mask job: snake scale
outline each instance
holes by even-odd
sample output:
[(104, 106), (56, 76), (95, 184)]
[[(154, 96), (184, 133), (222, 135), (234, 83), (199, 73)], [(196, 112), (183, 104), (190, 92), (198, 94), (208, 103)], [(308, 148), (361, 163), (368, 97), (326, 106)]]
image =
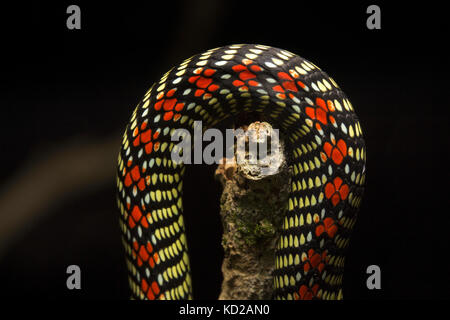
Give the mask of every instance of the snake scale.
[(174, 145), (170, 138), (175, 128), (184, 128), (192, 131), (194, 121), (202, 120), (205, 130), (225, 119), (247, 112), (260, 113), (285, 136), (288, 163), (292, 169), (289, 198), (274, 261), (274, 299), (343, 299), (342, 287), (345, 253), (361, 202), (365, 177), (365, 165), (366, 153), (360, 124), (352, 105), (335, 81), (314, 64), (288, 51), (263, 45), (239, 44), (212, 49), (189, 58), (163, 75), (146, 93), (135, 109), (124, 134), (118, 159), (117, 194), (123, 243), (125, 248), (130, 288), (134, 299), (193, 299), (188, 250), (185, 233), (182, 202), (184, 165), (171, 160), (171, 151)]

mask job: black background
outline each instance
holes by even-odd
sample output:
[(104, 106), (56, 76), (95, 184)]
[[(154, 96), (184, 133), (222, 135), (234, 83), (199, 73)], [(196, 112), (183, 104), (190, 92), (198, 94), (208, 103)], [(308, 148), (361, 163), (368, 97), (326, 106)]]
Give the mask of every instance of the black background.
[[(360, 120), (367, 146), (367, 170), (366, 193), (347, 256), (344, 286), (346, 299), (448, 298), (448, 242), (446, 230), (449, 203), (445, 183), (448, 179), (448, 101), (442, 78), (444, 61), (438, 56), (448, 35), (439, 16), (443, 8), (429, 4), (425, 7), (409, 3), (395, 7), (382, 4), (382, 30), (366, 29), (366, 7), (373, 3), (351, 4), (342, 2), (332, 4), (306, 1), (276, 2), (187, 1), (181, 2), (167, 1), (136, 5), (106, 2), (95, 6), (86, 2), (73, 2), (81, 7), (82, 30), (67, 30), (66, 25), (66, 7), (73, 3), (47, 4), (19, 4), (1, 7), (1, 42), (2, 62), (0, 96), (1, 137), (0, 142), (0, 186), (10, 181), (29, 159), (57, 148), (71, 138), (96, 139), (117, 136), (117, 144), (134, 107), (152, 83), (164, 72), (185, 58), (210, 48), (235, 43), (258, 43), (283, 48), (314, 62), (337, 81), (354, 105)], [(115, 200), (114, 171), (111, 179), (95, 189), (58, 204), (27, 228), (27, 232), (16, 240), (0, 258), (0, 296), (28, 298), (129, 298)], [(220, 186), (213, 179), (214, 166), (191, 166), (186, 175), (184, 201), (193, 277), (195, 298), (215, 299), (219, 292), (221, 259), (219, 206)], [(66, 266), (78, 264), (82, 271), (82, 290), (68, 291), (65, 286)], [(380, 265), (382, 273), (382, 290), (369, 291), (366, 287), (366, 267), (372, 264)], [(36, 181), (36, 188), (48, 181)]]

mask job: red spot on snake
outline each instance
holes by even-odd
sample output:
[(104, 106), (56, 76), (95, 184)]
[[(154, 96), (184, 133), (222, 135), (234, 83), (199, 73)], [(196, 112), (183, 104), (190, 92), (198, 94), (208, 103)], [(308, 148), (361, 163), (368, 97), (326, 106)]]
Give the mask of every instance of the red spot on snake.
[(152, 132), (151, 129), (148, 129), (148, 130), (142, 133), (141, 136), (141, 141), (142, 143), (146, 143), (150, 141), (151, 140), (151, 136)]
[(148, 142), (150, 143), (146, 144), (145, 149), (146, 153), (149, 154), (152, 152), (153, 148), (153, 142)]
[(148, 261), (151, 268), (154, 268), (155, 264), (155, 262), (153, 258), (151, 256)]
[(316, 123), (316, 129), (319, 131), (323, 130), (322, 129), (320, 124), (318, 123)]
[(141, 211), (137, 205), (136, 204), (133, 208), (132, 213), (131, 211), (131, 216), (132, 216), (135, 222), (137, 222), (141, 219), (142, 215)]
[(140, 170), (138, 165), (135, 165), (131, 171), (131, 175), (134, 181), (135, 181), (139, 180), (140, 176)]
[(293, 80), (287, 73), (283, 72), (278, 72), (278, 76), (280, 79), (287, 80), (291, 80), (291, 81)]
[(139, 255), (140, 257), (143, 261), (147, 261), (149, 257), (149, 255), (144, 246), (141, 246), (139, 251)]
[(317, 120), (318, 120), (323, 124), (327, 124), (327, 115), (325, 111), (321, 109), (317, 108), (316, 111), (316, 116)]
[(159, 287), (156, 281), (153, 281), (151, 287), (153, 291), (156, 295), (158, 295), (160, 291)]
[(174, 94), (176, 90), (177, 89), (171, 89), (167, 92), (166, 97), (172, 97)]
[(310, 261), (306, 261), (304, 265), (304, 272), (308, 272), (311, 269), (317, 269), (321, 272), (325, 266), (326, 265), (322, 262), (326, 260), (325, 259), (327, 252), (325, 251), (320, 254), (316, 252), (312, 249), (311, 248), (308, 252), (308, 260)]
[(334, 140), (330, 142), (325, 142), (324, 145), (324, 150), (327, 156), (332, 159), (334, 163), (339, 164), (337, 165), (341, 164), (344, 158), (347, 154), (347, 147), (345, 141), (341, 138), (336, 145)]
[(152, 291), (153, 290), (148, 290), (147, 293), (147, 298), (150, 300), (155, 300), (155, 297)]
[(167, 111), (172, 110), (177, 101), (177, 99), (175, 98), (171, 98), (173, 99), (168, 99), (164, 102), (163, 107), (164, 110)]
[(247, 83), (251, 86), (258, 86), (261, 84), (259, 82), (252, 80), (251, 80)]
[(333, 147), (332, 146), (329, 142), (325, 142), (324, 144), (324, 148), (323, 148), (328, 157), (330, 156), (331, 152)]
[(340, 139), (337, 143), (337, 148), (341, 151), (343, 156), (345, 157), (347, 154), (347, 147), (345, 141), (342, 139)]
[(177, 113), (176, 113), (173, 118), (174, 121), (177, 121), (181, 116), (181, 114)]
[(140, 135), (138, 135), (133, 141), (133, 146), (137, 147), (140, 143)]
[(244, 82), (243, 82), (239, 80), (235, 80), (231, 83), (235, 86), (238, 87), (244, 85)]
[(299, 81), (297, 81), (297, 83), (303, 90), (305, 88), (305, 84), (303, 82)]
[(321, 262), (322, 258), (318, 253), (314, 253), (310, 258), (310, 263), (313, 268), (316, 268), (319, 264)]
[(147, 251), (151, 253), (153, 251), (153, 247), (151, 243), (149, 242), (147, 242)]
[(156, 140), (159, 136), (160, 131), (159, 133), (159, 131), (155, 131), (154, 135), (153, 136), (153, 140)]
[(337, 193), (333, 195), (331, 199), (332, 202), (335, 207), (338, 203), (339, 203), (340, 199), (338, 194)]
[(329, 115), (329, 119), (330, 123), (335, 124), (336, 122), (335, 118), (333, 116)]
[(317, 267), (316, 269), (321, 273), (325, 267), (325, 265), (322, 261)]
[(349, 188), (346, 184), (342, 186), (340, 190), (341, 199), (344, 200), (347, 198), (349, 192)]
[(185, 104), (183, 103), (179, 103), (175, 106), (175, 110), (177, 111), (181, 111), (183, 108)]
[(257, 65), (254, 65), (250, 66), (250, 69), (255, 72), (259, 72), (263, 69), (259, 66)]
[(140, 130), (136, 127), (133, 131), (133, 137), (137, 136), (139, 131)]
[(330, 182), (329, 181), (325, 187), (325, 195), (328, 199), (332, 197), (331, 196), (335, 193), (336, 189), (334, 185)]
[(196, 83), (196, 85), (200, 88), (204, 89), (204, 88), (208, 87), (208, 86), (212, 81), (212, 79), (210, 78), (200, 77)]
[(315, 119), (315, 114), (314, 109), (310, 107), (306, 107), (305, 110), (305, 112), (310, 118)]
[(145, 188), (145, 182), (144, 178), (141, 178), (138, 183), (138, 187), (140, 191), (143, 191)]
[(157, 252), (155, 252), (153, 256), (154, 261), (157, 263), (159, 262), (159, 256)]
[(141, 284), (141, 290), (142, 288), (143, 292), (147, 292), (148, 288), (148, 284), (146, 280), (144, 279), (142, 279)]
[(232, 67), (233, 71), (237, 72), (241, 72), (248, 69), (247, 68), (247, 67), (243, 66), (245, 65), (238, 64), (240, 65), (236, 65)]
[(214, 84), (213, 84), (208, 87), (208, 91), (212, 92), (217, 90), (219, 87), (218, 85)]
[(198, 97), (202, 95), (205, 91), (206, 90), (198, 89), (197, 89), (194, 94), (196, 98), (197, 97)]
[(313, 296), (313, 292), (305, 285), (302, 285), (299, 290), (299, 299), (304, 300), (312, 300)]
[(147, 126), (148, 122), (148, 120), (145, 120), (141, 125), (141, 131), (145, 130)]
[(274, 90), (274, 91), (283, 93), (286, 91), (279, 85), (277, 85), (271, 88)]
[(305, 110), (306, 114), (312, 119), (314, 119), (319, 121), (324, 125), (328, 123), (327, 116), (327, 110), (323, 101), (323, 106), (322, 108), (322, 103), (320, 103), (321, 98), (319, 101), (318, 108), (306, 107)]
[(141, 225), (146, 229), (148, 228), (148, 225), (147, 218), (143, 217), (141, 221)]
[(282, 83), (282, 85), (286, 90), (295, 91), (293, 92), (298, 92), (298, 90), (293, 81), (286, 81)]
[(161, 100), (155, 103), (154, 108), (157, 112), (158, 111), (160, 110), (162, 105), (164, 101), (164, 100), (165, 99)]
[(336, 149), (334, 149), (332, 153), (332, 160), (337, 164), (338, 164), (342, 163), (343, 159), (342, 153), (340, 152)]
[(326, 232), (330, 238), (333, 238), (335, 235), (338, 229), (337, 226), (332, 218), (328, 217), (324, 219), (323, 224), (321, 224), (317, 226), (315, 232), (317, 237), (321, 235), (324, 232)]
[(131, 217), (130, 215), (128, 218), (128, 224), (131, 230), (132, 229), (133, 229), (136, 225), (134, 221)]
[(193, 73), (196, 74), (200, 74), (202, 72), (203, 68), (198, 68), (194, 70)]
[(327, 111), (326, 105), (324, 100), (320, 98), (316, 98), (316, 105), (317, 105), (324, 110)]
[(200, 76), (192, 76), (187, 80), (191, 83), (194, 83)]
[(290, 75), (294, 78), (298, 78), (299, 76), (299, 75), (295, 70), (291, 69), (289, 71)]
[(333, 182), (334, 183), (328, 182), (325, 188), (325, 195), (327, 199), (331, 199), (333, 206), (336, 206), (341, 200), (345, 200), (347, 197), (349, 192), (349, 188), (347, 184), (342, 185), (343, 181), (340, 177), (336, 177)]
[(160, 146), (160, 143), (159, 142), (155, 142), (154, 145), (154, 151), (158, 151)]
[(249, 80), (247, 79), (251, 79), (256, 77), (256, 75), (248, 71), (243, 71), (239, 74), (239, 78), (244, 81)]
[(331, 100), (327, 100), (327, 103), (328, 109), (330, 112), (334, 112), (335, 110), (335, 108), (333, 102)]
[(209, 77), (213, 75), (216, 71), (217, 70), (211, 69), (206, 69), (203, 73), (204, 75)]

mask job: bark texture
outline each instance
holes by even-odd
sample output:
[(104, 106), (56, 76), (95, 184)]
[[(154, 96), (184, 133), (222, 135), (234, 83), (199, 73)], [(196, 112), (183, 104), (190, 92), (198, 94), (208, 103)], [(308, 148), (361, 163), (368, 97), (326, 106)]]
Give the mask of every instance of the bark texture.
[[(234, 160), (218, 166), (215, 175), (224, 188), (221, 198), (221, 216), (224, 232), (222, 240), (225, 255), (222, 266), (223, 280), (220, 300), (230, 299), (257, 300), (271, 299), (273, 291), (273, 280), (272, 275), (275, 265), (275, 251), (287, 203), (289, 190), (290, 173), (282, 151), (274, 156), (279, 158), (281, 164), (277, 170), (268, 175), (254, 174), (259, 170), (249, 170), (249, 163), (237, 164)], [(266, 130), (268, 123), (252, 123), (248, 128), (254, 127), (258, 130)]]

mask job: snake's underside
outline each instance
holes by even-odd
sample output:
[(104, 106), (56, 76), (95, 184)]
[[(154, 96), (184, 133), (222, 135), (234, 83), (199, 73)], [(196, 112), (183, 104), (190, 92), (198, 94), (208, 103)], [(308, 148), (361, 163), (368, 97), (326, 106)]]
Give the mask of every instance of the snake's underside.
[(288, 51), (266, 46), (241, 44), (212, 49), (188, 59), (168, 72), (150, 88), (134, 111), (124, 135), (118, 161), (118, 205), (121, 213), (120, 221), (132, 294), (134, 299), (192, 299), (192, 292), (189, 259), (183, 219), (183, 205), (182, 201), (184, 165), (171, 160), (171, 151), (175, 143), (170, 138), (174, 129), (185, 128), (192, 132), (194, 121), (202, 120), (204, 129), (212, 127), (220, 121), (246, 112), (259, 113), (284, 135), (288, 152), (286, 156), (292, 169), (290, 194), (274, 261), (274, 299), (341, 299), (345, 252), (361, 201), (365, 176), (365, 148), (360, 124), (349, 101), (334, 80), (312, 63)]

